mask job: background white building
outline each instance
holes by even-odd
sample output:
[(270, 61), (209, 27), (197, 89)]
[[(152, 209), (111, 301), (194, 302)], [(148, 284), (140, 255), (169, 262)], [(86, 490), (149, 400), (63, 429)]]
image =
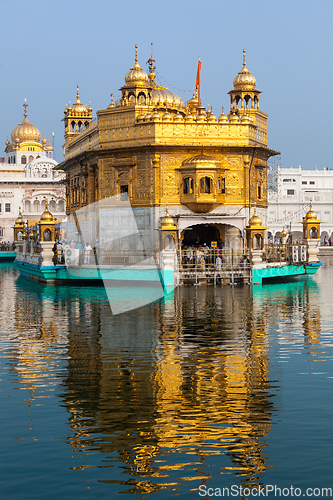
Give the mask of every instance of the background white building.
[(55, 169), (57, 163), (53, 158), (53, 149), (44, 137), (41, 141), (41, 135), (38, 129), (27, 120), (27, 105), (25, 101), (24, 106), (24, 120), (12, 130), (11, 141), (6, 140), (6, 157), (0, 159), (0, 241), (13, 241), (13, 226), (21, 208), (23, 219), (28, 220), (29, 226), (37, 223), (45, 208), (47, 199), (50, 212), (59, 222), (66, 217), (65, 208), (65, 187), (62, 181), (65, 175)]
[(268, 193), (268, 206), (266, 226), (268, 229), (268, 235), (274, 237), (279, 237), (284, 225), (286, 231), (292, 233), (293, 241), (299, 241), (302, 237), (302, 227), (301, 223), (310, 206), (310, 200), (312, 200), (313, 209), (321, 222), (321, 240), (323, 241), (325, 236), (332, 236), (333, 228), (333, 171), (325, 169), (323, 170), (302, 170), (301, 167), (295, 168), (281, 168), (279, 166), (269, 172)]

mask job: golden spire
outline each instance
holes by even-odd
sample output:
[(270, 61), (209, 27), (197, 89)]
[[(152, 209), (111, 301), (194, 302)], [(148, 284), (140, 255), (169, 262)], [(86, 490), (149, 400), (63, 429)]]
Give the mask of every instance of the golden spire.
[(28, 115), (27, 110), (28, 105), (25, 98), (24, 101), (23, 107), (25, 108), (24, 112), (24, 116), (26, 119)]
[(137, 50), (138, 46), (136, 43), (135, 48), (135, 64), (138, 64)]
[(243, 67), (245, 68), (246, 65), (245, 60), (245, 55), (246, 51), (247, 50), (243, 49)]
[(155, 68), (154, 63), (155, 61), (153, 57), (153, 43), (151, 43), (151, 56), (148, 61), (149, 67), (149, 72), (148, 76), (150, 81), (150, 83), (154, 83), (154, 80), (156, 76), (155, 71), (154, 73)]
[(79, 85), (77, 85), (77, 102), (80, 102), (79, 97)]

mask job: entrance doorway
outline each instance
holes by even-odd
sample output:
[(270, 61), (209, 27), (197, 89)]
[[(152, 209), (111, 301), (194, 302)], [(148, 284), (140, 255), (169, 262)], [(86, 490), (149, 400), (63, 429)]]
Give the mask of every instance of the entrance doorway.
[(221, 247), (221, 243), (220, 236), (218, 229), (212, 225), (206, 224), (201, 224), (192, 226), (184, 230), (184, 237), (182, 242), (182, 246), (202, 246), (205, 242), (207, 246), (211, 246), (211, 241), (217, 242), (217, 245)]

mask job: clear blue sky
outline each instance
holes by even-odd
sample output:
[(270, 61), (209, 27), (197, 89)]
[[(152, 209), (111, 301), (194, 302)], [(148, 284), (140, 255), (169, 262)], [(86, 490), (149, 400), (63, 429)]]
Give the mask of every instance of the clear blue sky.
[(305, 169), (333, 167), (331, 150), (332, 136), (331, 92), (333, 81), (333, 0), (306, 0), (200, 1), (176, 0), (146, 2), (99, 0), (57, 0), (53, 2), (37, 0), (0, 0), (1, 14), (1, 113), (0, 138), (4, 143), (14, 127), (22, 120), (24, 97), (28, 103), (28, 119), (51, 141), (55, 132), (56, 160), (62, 162), (63, 124), (62, 120), (65, 104), (76, 99), (76, 85), (80, 84), (80, 99), (86, 105), (90, 100), (94, 112), (109, 105), (111, 91), (117, 99), (125, 74), (134, 63), (134, 45), (138, 44), (139, 63), (146, 69), (146, 62), (150, 55), (150, 43), (154, 42), (154, 53), (159, 81), (186, 100), (191, 97), (196, 75), (198, 54), (202, 62), (202, 104), (213, 106), (214, 113), (219, 116), (222, 105), (229, 112), (229, 95), (233, 80), (242, 67), (242, 52), (245, 47), (247, 67), (257, 79), (257, 86), (261, 91), (260, 108), (268, 114), (268, 146), (281, 152), (281, 166), (286, 167), (301, 165)]

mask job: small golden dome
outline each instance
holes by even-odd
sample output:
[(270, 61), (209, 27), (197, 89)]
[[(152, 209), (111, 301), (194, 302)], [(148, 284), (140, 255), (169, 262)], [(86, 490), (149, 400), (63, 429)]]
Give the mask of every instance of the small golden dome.
[(166, 212), (165, 216), (161, 219), (161, 226), (163, 229), (167, 227), (169, 227), (167, 228), (175, 227), (175, 224), (173, 219), (169, 214), (168, 210), (168, 206), (166, 206)]
[(213, 110), (211, 107), (211, 111), (207, 110), (207, 121), (210, 122), (216, 122), (217, 120), (217, 119), (213, 112)]
[(250, 218), (249, 223), (249, 227), (262, 227), (262, 222), (258, 215), (257, 216), (256, 208), (255, 206), (254, 211), (254, 213), (252, 217)]
[(312, 199), (310, 202), (310, 208), (306, 215), (306, 219), (309, 221), (316, 221), (317, 219), (317, 214), (313, 211), (312, 206)]
[(187, 104), (191, 110), (195, 110), (198, 106), (199, 105), (198, 100), (197, 93), (196, 95), (196, 90), (194, 87), (193, 91), (193, 95), (192, 97), (188, 102), (187, 100)]
[(12, 143), (16, 143), (18, 144), (23, 141), (29, 141), (40, 142), (41, 134), (37, 127), (30, 123), (27, 117), (27, 112), (26, 108), (27, 108), (26, 98), (23, 105), (25, 109), (24, 114), (24, 118), (22, 122), (14, 128), (11, 134), (11, 139)]
[(224, 108), (222, 106), (222, 112), (218, 119), (218, 120), (220, 123), (224, 123), (228, 121), (228, 119), (224, 112)]
[(256, 80), (254, 76), (247, 70), (245, 63), (245, 50), (243, 50), (243, 67), (242, 69), (235, 78), (233, 82), (234, 89), (238, 90), (250, 90), (255, 88), (256, 86)]
[(183, 121), (183, 117), (179, 112), (175, 114), (174, 117), (174, 122), (178, 122)]
[(234, 123), (238, 123), (239, 121), (239, 117), (238, 115), (234, 113), (230, 113), (228, 116), (229, 118), (229, 122)]
[(151, 116), (151, 120), (154, 121), (160, 121), (161, 119), (161, 118), (160, 114), (156, 111), (154, 111), (154, 112)]
[(79, 98), (79, 85), (77, 85), (77, 98), (75, 102), (72, 106), (72, 110), (76, 112), (77, 113), (84, 113), (88, 111), (86, 106), (82, 104)]
[(54, 222), (54, 220), (53, 215), (49, 212), (48, 207), (48, 203), (46, 199), (46, 205), (45, 210), (41, 216), (39, 223), (40, 222), (46, 223), (50, 223)]
[(172, 121), (172, 115), (169, 113), (167, 112), (162, 115), (162, 120), (165, 121)]
[(287, 236), (287, 231), (286, 233), (285, 229), (283, 225), (283, 229), (281, 233), (281, 237), (284, 238)]
[(24, 221), (22, 217), (21, 208), (19, 211), (19, 215), (15, 221), (15, 227), (24, 227)]
[(138, 63), (137, 52), (137, 45), (135, 45), (135, 63), (133, 67), (128, 71), (125, 77), (125, 82), (126, 86), (141, 85), (147, 85), (148, 83), (148, 76), (146, 72), (142, 69)]
[(10, 140), (9, 142), (8, 137), (6, 141), (5, 140), (5, 144), (7, 147), (10, 143)]
[(244, 113), (241, 117), (240, 119), (241, 123), (245, 123), (250, 122), (250, 116), (246, 113)]

